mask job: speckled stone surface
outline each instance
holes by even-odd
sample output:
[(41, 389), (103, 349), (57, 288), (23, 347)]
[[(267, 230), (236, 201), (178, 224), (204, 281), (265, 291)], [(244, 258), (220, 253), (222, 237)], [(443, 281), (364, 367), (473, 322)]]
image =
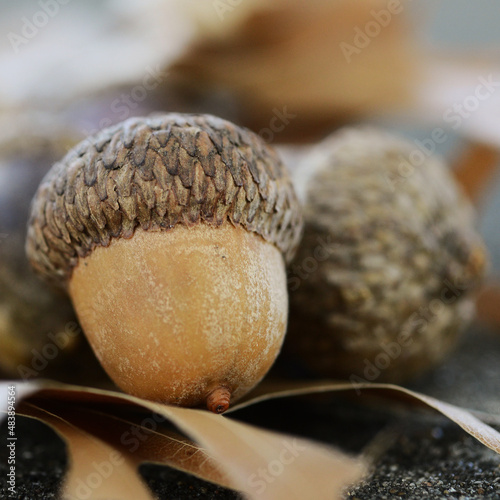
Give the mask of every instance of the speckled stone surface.
[[(67, 460), (63, 443), (54, 432), (41, 423), (30, 419), (24, 419), (17, 417), (16, 422), (16, 430), (19, 437), (16, 447), (16, 496), (10, 496), (7, 483), (7, 450), (5, 446), (0, 446), (0, 498), (4, 499), (11, 498), (26, 500), (42, 499), (46, 500), (57, 499), (57, 492), (67, 466)], [(5, 423), (0, 430), (0, 443), (6, 443), (7, 431)]]
[(383, 499), (400, 498), (416, 500), (426, 498), (438, 499), (445, 498), (463, 499), (474, 498), (500, 498), (500, 457), (487, 449), (453, 425), (411, 422), (413, 423), (400, 429), (400, 434), (386, 453), (377, 464), (376, 470), (366, 483), (350, 492), (347, 498), (356, 499)]

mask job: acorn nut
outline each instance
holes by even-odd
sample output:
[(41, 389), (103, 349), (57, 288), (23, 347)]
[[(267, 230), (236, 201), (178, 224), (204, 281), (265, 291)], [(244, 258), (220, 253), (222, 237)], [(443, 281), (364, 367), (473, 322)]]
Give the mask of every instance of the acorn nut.
[(480, 282), (486, 261), (485, 247), (475, 228), (471, 207), (446, 167), (435, 156), (428, 157), (413, 144), (387, 133), (371, 128), (341, 130), (325, 140), (304, 160), (297, 173), (297, 190), (304, 200), (305, 235), (289, 271), (290, 315), (285, 351), (298, 363), (312, 372), (324, 376), (348, 378), (354, 381), (403, 381), (437, 364), (453, 347), (459, 334), (471, 320), (474, 310), (474, 290)]
[(126, 392), (147, 399), (185, 406), (205, 406), (218, 414), (256, 385), (268, 371), (281, 347), (287, 323), (288, 304), (285, 264), (293, 255), (303, 229), (300, 208), (287, 172), (274, 151), (253, 133), (214, 116), (168, 114), (146, 118), (135, 118), (106, 129), (79, 144), (45, 176), (34, 199), (28, 231), (27, 252), (34, 269), (48, 281), (67, 290), (89, 342), (109, 376)]

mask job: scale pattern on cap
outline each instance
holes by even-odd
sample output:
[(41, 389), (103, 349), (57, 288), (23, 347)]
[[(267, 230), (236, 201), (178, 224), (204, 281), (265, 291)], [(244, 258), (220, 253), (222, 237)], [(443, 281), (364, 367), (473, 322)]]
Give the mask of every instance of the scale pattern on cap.
[(97, 246), (108, 246), (113, 238), (131, 238), (137, 226), (147, 230), (167, 230), (179, 223), (193, 225), (203, 221), (217, 226), (229, 221), (258, 234), (279, 248), (288, 261), (292, 258), (301, 235), (302, 223), (299, 204), (286, 170), (275, 152), (255, 134), (224, 120), (208, 115), (167, 114), (146, 118), (134, 118), (104, 130), (80, 143), (60, 162), (54, 165), (42, 182), (33, 201), (27, 240), (27, 254), (35, 270), (49, 282), (64, 287), (79, 259), (86, 256)]

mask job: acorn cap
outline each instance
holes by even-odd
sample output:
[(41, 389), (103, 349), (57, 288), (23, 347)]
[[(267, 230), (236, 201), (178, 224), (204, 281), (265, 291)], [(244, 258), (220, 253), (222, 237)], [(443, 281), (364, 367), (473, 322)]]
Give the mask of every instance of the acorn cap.
[(133, 118), (104, 130), (80, 143), (60, 162), (55, 164), (43, 180), (33, 201), (26, 247), (31, 264), (44, 279), (58, 286), (65, 287), (79, 258), (85, 257), (97, 246), (108, 246), (113, 238), (131, 238), (137, 226), (149, 231), (166, 231), (178, 224), (192, 226), (202, 222), (216, 226), (229, 222), (259, 235), (277, 247), (288, 261), (292, 258), (301, 236), (302, 222), (299, 205), (286, 169), (273, 149), (267, 146), (262, 139), (250, 131), (210, 115), (167, 114), (146, 118)]

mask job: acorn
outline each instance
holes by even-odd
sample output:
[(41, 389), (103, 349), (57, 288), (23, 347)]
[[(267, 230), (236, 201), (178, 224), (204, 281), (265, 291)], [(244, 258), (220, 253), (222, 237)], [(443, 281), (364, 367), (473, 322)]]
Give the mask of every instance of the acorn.
[(410, 142), (373, 128), (339, 130), (318, 145), (303, 161), (297, 172), (297, 192), (303, 198), (305, 226), (303, 239), (289, 271), (290, 310), (289, 331), (284, 347), (288, 357), (309, 373), (361, 382), (380, 381), (401, 382), (421, 373), (440, 362), (455, 344), (460, 333), (471, 321), (474, 311), (474, 292), (482, 277), (486, 260), (485, 246), (476, 231), (471, 205), (463, 195), (446, 166), (434, 156), (430, 156)]
[(218, 414), (251, 389), (263, 378), (279, 353), (287, 325), (288, 304), (285, 263), (292, 258), (301, 235), (302, 223), (300, 207), (287, 172), (275, 152), (251, 131), (210, 115), (167, 114), (145, 118), (134, 118), (104, 130), (80, 143), (60, 162), (55, 164), (42, 182), (33, 201), (27, 240), (27, 254), (35, 270), (47, 281), (68, 291), (86, 336), (103, 367), (119, 387), (130, 394), (160, 402), (192, 407), (205, 406)]
[[(64, 360), (77, 347), (79, 336), (69, 335), (65, 332), (75, 319), (69, 300), (60, 293), (55, 293), (37, 278), (31, 270), (24, 252), (25, 239), (30, 203), (40, 181), (55, 160), (67, 150), (68, 126), (64, 130), (57, 125), (43, 127), (34, 118), (28, 126), (21, 126), (14, 120), (9, 121), (11, 134), (2, 133), (0, 139), (0, 377), (13, 378), (31, 378), (37, 374), (45, 376), (60, 376), (64, 368)], [(59, 348), (54, 342), (54, 338), (60, 338), (59, 346), (64, 344), (64, 348)]]

